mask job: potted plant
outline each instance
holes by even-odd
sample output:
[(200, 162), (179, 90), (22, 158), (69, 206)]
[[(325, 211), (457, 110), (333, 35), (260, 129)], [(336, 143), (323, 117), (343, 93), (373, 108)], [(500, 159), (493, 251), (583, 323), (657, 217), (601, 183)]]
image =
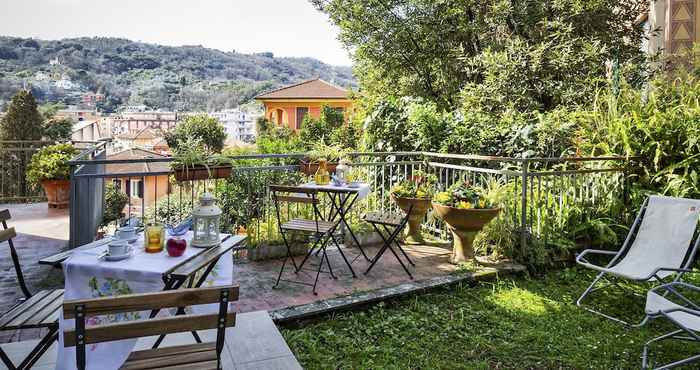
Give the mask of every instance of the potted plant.
[(58, 208), (64, 208), (68, 206), (70, 201), (70, 167), (68, 163), (71, 159), (79, 153), (79, 150), (70, 144), (58, 144), (45, 147), (36, 152), (32, 157), (28, 166), (26, 176), (28, 182), (34, 184), (41, 184), (45, 191), (47, 198), (49, 207)]
[(200, 144), (198, 140), (193, 139), (180, 143), (174, 151), (173, 160), (171, 165), (177, 181), (184, 181), (201, 180), (221, 178), (230, 178), (232, 171), (232, 164), (230, 159), (223, 155), (213, 153)]
[(475, 236), (487, 224), (499, 214), (501, 209), (496, 206), (486, 197), (483, 189), (471, 186), (468, 181), (461, 181), (450, 187), (447, 191), (438, 193), (434, 196), (432, 204), (435, 215), (446, 223), (453, 236), (453, 250), (450, 262), (457, 264), (474, 260), (474, 251), (473, 244)]
[(434, 192), (434, 187), (437, 182), (437, 176), (420, 171), (415, 171), (410, 178), (401, 182), (392, 188), (390, 192), (392, 200), (396, 203), (401, 210), (406, 213), (411, 212), (409, 217), (408, 226), (404, 242), (408, 244), (421, 244), (425, 243), (421, 230), (421, 224), (427, 212), (431, 206), (431, 202)]
[(322, 161), (326, 161), (326, 168), (330, 174), (334, 173), (339, 161), (347, 155), (347, 151), (337, 144), (332, 145), (328, 145), (322, 140), (313, 145), (312, 150), (308, 152), (305, 158), (301, 162), (300, 169), (306, 176), (313, 176), (317, 172)]

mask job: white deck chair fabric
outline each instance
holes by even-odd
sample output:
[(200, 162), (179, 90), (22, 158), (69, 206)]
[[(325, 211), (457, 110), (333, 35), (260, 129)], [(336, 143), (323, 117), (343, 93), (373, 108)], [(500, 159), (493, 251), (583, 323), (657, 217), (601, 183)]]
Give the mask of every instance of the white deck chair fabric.
[[(652, 290), (647, 293), (647, 298), (645, 310), (647, 315), (658, 315), (663, 311), (667, 311), (675, 309), (681, 309), (685, 307), (675, 303)], [(668, 313), (668, 316), (685, 327), (696, 331), (700, 331), (700, 317), (686, 312), (676, 311)]]
[[(650, 196), (648, 204), (637, 234), (627, 253), (620, 261), (610, 268), (598, 266), (588, 263), (580, 263), (584, 266), (623, 277), (628, 279), (645, 281), (652, 279), (655, 272), (660, 268), (680, 268), (688, 252), (700, 215), (700, 200), (655, 196)], [(663, 278), (673, 274), (673, 272), (661, 271), (657, 275)]]

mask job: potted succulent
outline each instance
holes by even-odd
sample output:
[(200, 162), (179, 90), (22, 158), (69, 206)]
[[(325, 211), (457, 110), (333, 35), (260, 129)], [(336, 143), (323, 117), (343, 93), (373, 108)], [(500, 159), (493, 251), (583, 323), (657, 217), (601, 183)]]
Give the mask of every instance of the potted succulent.
[(435, 215), (447, 224), (453, 236), (453, 249), (451, 260), (452, 264), (457, 264), (473, 260), (474, 256), (473, 242), (476, 235), (487, 224), (499, 214), (501, 209), (494, 205), (485, 195), (485, 190), (470, 185), (468, 181), (461, 181), (450, 187), (447, 191), (438, 193), (434, 196), (432, 204)]
[(300, 167), (301, 172), (308, 176), (314, 176), (320, 167), (320, 163), (325, 161), (327, 170), (330, 174), (334, 173), (339, 161), (347, 155), (347, 151), (337, 144), (333, 145), (328, 145), (322, 140), (313, 145), (312, 150), (308, 152), (305, 158), (301, 160)]
[(173, 160), (171, 165), (177, 181), (184, 181), (201, 180), (221, 178), (230, 178), (232, 171), (232, 164), (230, 159), (223, 155), (214, 153), (207, 150), (196, 140), (188, 140), (178, 145), (174, 151)]
[(408, 227), (404, 241), (406, 244), (421, 244), (426, 243), (421, 232), (421, 224), (427, 212), (430, 208), (434, 192), (434, 187), (437, 182), (437, 176), (420, 171), (415, 171), (409, 179), (403, 181), (392, 188), (390, 193), (393, 200), (403, 212), (407, 213), (411, 211), (408, 223)]
[(42, 148), (33, 155), (27, 168), (26, 178), (29, 183), (37, 184), (41, 184), (45, 191), (47, 198), (49, 207), (56, 208), (64, 208), (68, 206), (70, 201), (70, 167), (68, 163), (71, 159), (79, 153), (79, 150), (70, 144), (58, 144)]

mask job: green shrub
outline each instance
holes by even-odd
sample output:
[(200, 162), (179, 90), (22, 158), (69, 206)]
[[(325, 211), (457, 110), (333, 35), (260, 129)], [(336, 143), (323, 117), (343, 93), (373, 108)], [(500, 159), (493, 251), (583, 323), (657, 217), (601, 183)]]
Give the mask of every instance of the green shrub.
[(105, 187), (104, 198), (104, 205), (103, 218), (100, 226), (105, 227), (111, 223), (119, 220), (124, 217), (123, 211), (128, 202), (129, 198), (127, 194), (123, 192), (117, 187), (111, 183)]
[(26, 177), (28, 182), (36, 184), (44, 180), (65, 180), (70, 178), (70, 167), (67, 162), (79, 153), (79, 150), (70, 144), (58, 144), (43, 148), (36, 152), (32, 157), (27, 169)]

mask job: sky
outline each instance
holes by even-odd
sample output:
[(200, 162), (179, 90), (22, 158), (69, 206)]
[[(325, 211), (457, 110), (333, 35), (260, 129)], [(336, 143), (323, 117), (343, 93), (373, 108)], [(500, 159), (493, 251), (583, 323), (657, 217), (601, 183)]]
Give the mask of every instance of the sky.
[(173, 46), (188, 45), (200, 45), (225, 51), (235, 51), (243, 53), (270, 51), (279, 56), (312, 57), (333, 65), (351, 66), (350, 58), (337, 39), (338, 30), (325, 15), (319, 12), (306, 0), (91, 0), (3, 0), (0, 9), (0, 35), (37, 38), (51, 40), (74, 37), (89, 37), (98, 36), (127, 38), (132, 40)]

